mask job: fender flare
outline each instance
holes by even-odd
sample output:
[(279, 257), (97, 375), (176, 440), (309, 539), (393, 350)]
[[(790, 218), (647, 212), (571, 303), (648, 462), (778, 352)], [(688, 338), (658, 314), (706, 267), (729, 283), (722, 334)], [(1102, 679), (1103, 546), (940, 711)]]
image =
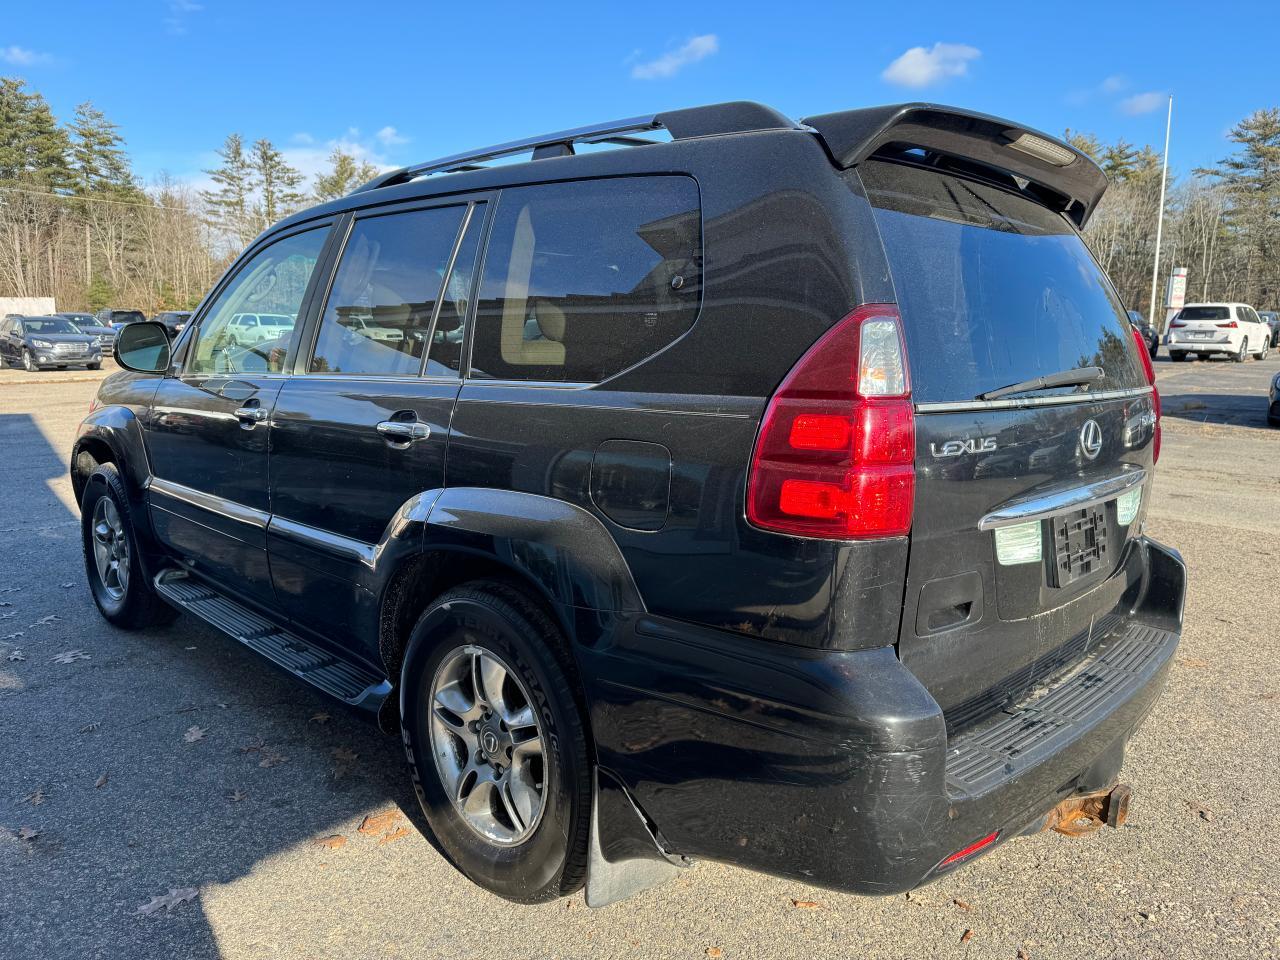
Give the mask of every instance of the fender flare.
[(80, 424), (70, 457), (70, 474), (77, 502), (82, 492), (84, 478), (77, 470), (77, 461), (81, 452), (92, 449), (99, 444), (106, 447), (111, 453), (111, 458), (123, 476), (132, 501), (139, 505), (151, 476), (151, 471), (141, 424), (131, 408), (120, 405), (105, 405), (92, 411)]

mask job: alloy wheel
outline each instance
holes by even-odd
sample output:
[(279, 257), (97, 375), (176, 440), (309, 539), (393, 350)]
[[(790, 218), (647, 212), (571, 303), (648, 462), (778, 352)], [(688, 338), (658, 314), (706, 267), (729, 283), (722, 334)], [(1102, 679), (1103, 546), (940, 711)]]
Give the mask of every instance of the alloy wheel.
[(105, 592), (113, 601), (118, 602), (124, 597), (128, 589), (130, 553), (129, 541), (118, 509), (112, 498), (104, 496), (98, 500), (94, 508), (92, 527), (92, 542), (94, 559), (100, 582)]
[(544, 811), (547, 786), (546, 741), (528, 690), (515, 671), (491, 650), (468, 644), (447, 653), (432, 680), (430, 738), (437, 771), (456, 811), (472, 830), (487, 841), (503, 846), (519, 844), (534, 833)]
[(24, 369), (28, 372), (35, 372), (37, 367), (29, 350), (24, 350), (23, 355), (23, 363)]

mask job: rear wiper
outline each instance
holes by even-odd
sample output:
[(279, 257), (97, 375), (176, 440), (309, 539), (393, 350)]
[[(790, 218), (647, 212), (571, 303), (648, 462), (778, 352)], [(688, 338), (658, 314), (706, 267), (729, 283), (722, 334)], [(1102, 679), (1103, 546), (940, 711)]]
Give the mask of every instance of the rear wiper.
[(1070, 369), (1007, 385), (978, 395), (977, 400), (991, 400), (1015, 394), (1059, 387), (1085, 385), (1102, 379), (1105, 375), (1105, 369), (1095, 366)]

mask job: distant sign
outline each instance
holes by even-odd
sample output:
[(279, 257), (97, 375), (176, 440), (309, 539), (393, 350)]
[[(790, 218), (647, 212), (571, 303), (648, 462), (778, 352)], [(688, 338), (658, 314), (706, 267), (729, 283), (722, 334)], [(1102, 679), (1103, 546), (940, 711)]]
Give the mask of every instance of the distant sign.
[(1178, 267), (1173, 270), (1168, 282), (1166, 304), (1169, 309), (1177, 310), (1182, 308), (1185, 304), (1186, 300), (1187, 281), (1188, 269), (1184, 267)]

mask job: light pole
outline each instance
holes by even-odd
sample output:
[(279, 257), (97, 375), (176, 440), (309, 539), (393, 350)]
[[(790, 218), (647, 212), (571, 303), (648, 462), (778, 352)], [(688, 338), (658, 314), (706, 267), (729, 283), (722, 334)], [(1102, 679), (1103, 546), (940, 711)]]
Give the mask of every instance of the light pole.
[[(1169, 95), (1168, 109), (1159, 205), (1151, 287), (1150, 312), (1153, 325), (1155, 321), (1158, 276), (1167, 178), (1173, 97)], [(1161, 317), (1156, 328), (1162, 336), (1165, 332), (1165, 318)]]

